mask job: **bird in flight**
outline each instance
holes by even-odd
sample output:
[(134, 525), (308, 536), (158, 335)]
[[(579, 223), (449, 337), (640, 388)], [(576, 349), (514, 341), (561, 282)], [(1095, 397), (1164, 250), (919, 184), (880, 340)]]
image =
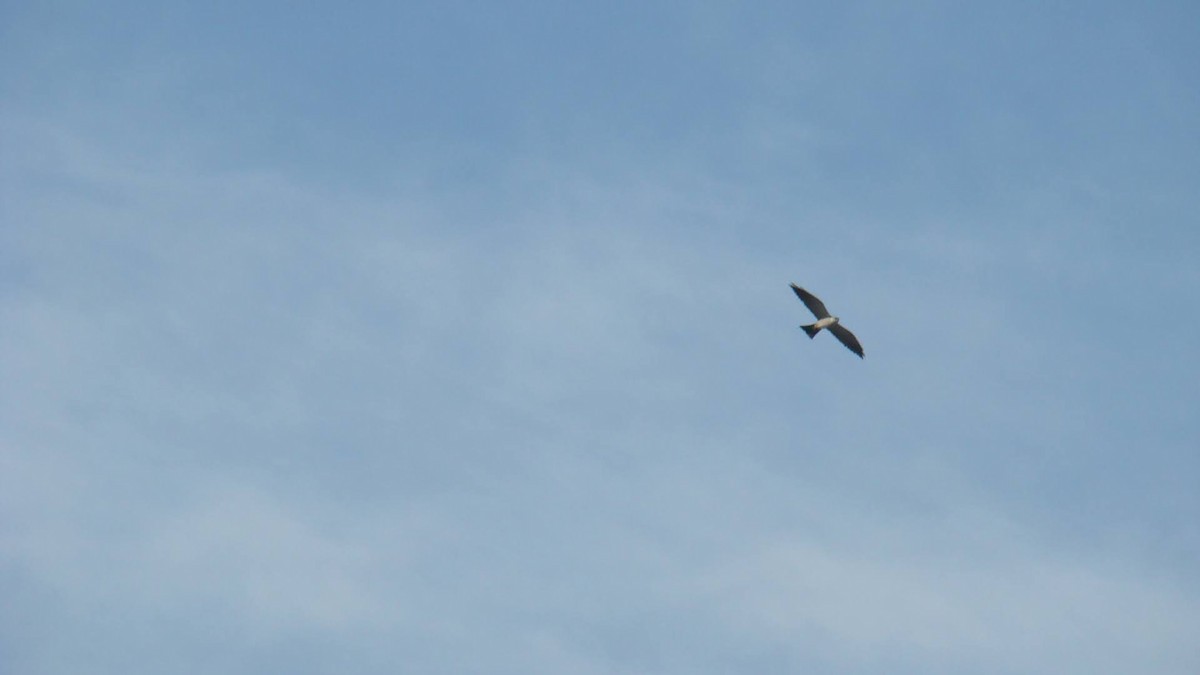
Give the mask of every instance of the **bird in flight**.
[(814, 324), (800, 326), (812, 340), (823, 329), (827, 329), (845, 346), (860, 357), (864, 358), (864, 350), (855, 336), (848, 329), (841, 325), (839, 317), (833, 316), (829, 313), (822, 301), (804, 289), (792, 283), (791, 287), (794, 292), (818, 320)]

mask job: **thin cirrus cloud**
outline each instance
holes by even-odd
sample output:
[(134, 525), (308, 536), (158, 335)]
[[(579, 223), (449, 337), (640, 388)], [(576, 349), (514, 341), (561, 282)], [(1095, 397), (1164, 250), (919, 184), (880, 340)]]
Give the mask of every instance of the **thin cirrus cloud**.
[[(297, 54), (312, 79), (277, 69), (292, 42), (319, 30), (293, 15), (295, 33), (250, 43), (243, 11), (219, 39), (204, 20), (188, 43), (142, 37), (85, 63), (104, 25), (18, 22), (10, 54), (47, 76), (66, 63), (117, 78), (112, 89), (6, 76), (3, 172), (0, 509), (4, 518), (0, 666), (16, 672), (158, 672), (180, 662), (232, 672), (793, 672), (1190, 672), (1200, 603), (1191, 567), (1197, 548), (1191, 384), (1197, 374), (1170, 339), (1126, 320), (1141, 306), (1162, 317), (1192, 301), (1194, 234), (1172, 224), (1196, 209), (1174, 152), (1148, 153), (1191, 127), (1160, 104), (1185, 74), (1169, 40), (1158, 48), (1104, 20), (1073, 37), (1077, 60), (1108, 63), (1087, 35), (1105, 33), (1158, 75), (1147, 85), (1121, 67), (1110, 76), (1142, 95), (1134, 104), (1096, 108), (1104, 79), (1070, 58), (1047, 67), (1076, 79), (1083, 130), (1054, 135), (1074, 105), (1025, 71), (998, 31), (973, 50), (959, 35), (918, 41), (927, 29), (978, 26), (948, 9), (931, 22), (861, 13), (798, 13), (710, 7), (683, 15), (649, 8), (641, 33), (606, 13), (580, 41), (535, 39), (555, 24), (443, 14), (430, 24), (488, 38), (458, 54), (410, 43), (391, 53), (374, 27), (353, 45), (343, 24), (325, 34), (336, 49)], [(831, 340), (803, 338), (804, 311), (786, 285), (801, 283), (837, 308), (869, 352), (861, 363)], [(439, 55), (444, 80), (406, 60), (391, 88), (367, 93), (361, 83), (402, 54)], [(671, 55), (624, 85), (617, 66), (670, 48)], [(32, 38), (38, 24), (80, 38), (54, 52)], [(451, 103), (471, 100), (495, 119), (477, 130)], [(303, 82), (327, 83), (343, 61), (365, 69), (323, 93)], [(1053, 55), (1053, 18), (1028, 41), (1036, 55)], [(384, 111), (410, 94), (426, 97), (386, 124)], [(172, 35), (174, 9), (140, 18)], [(213, 116), (181, 104), (209, 92)], [(710, 70), (678, 80), (692, 54)], [(492, 58), (521, 34), (531, 39), (507, 58)], [(1161, 18), (1136, 14), (1138, 30), (1155, 30)], [(863, 36), (888, 60), (857, 53)], [(992, 89), (971, 80), (993, 63)], [(1148, 214), (1141, 232), (1125, 227), (1133, 213)], [(515, 84), (471, 86), (487, 73)], [(467, 88), (438, 99), (439, 83)], [(198, 58), (223, 52), (248, 63)], [(1000, 11), (1000, 27), (1024, 16)]]

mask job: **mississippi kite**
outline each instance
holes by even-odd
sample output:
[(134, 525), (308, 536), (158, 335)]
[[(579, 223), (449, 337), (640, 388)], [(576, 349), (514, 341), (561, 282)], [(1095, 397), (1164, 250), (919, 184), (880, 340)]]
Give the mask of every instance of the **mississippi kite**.
[(810, 338), (815, 338), (817, 333), (826, 328), (845, 346), (860, 357), (864, 358), (864, 351), (858, 340), (850, 331), (840, 324), (839, 317), (831, 316), (822, 301), (812, 294), (793, 283), (791, 287), (794, 292), (818, 320), (814, 324), (800, 326)]

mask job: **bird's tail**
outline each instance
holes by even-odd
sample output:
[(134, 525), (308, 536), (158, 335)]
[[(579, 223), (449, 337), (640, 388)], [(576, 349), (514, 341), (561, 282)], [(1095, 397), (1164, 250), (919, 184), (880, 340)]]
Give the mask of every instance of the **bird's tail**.
[(822, 329), (816, 327), (815, 328), (816, 324), (812, 324), (808, 325), (804, 325), (800, 326), (806, 333), (810, 338), (810, 339), (815, 338), (816, 334)]

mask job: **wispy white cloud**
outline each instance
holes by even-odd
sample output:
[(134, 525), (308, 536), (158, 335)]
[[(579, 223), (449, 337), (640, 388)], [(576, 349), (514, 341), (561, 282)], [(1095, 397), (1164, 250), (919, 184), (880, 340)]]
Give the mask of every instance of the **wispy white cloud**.
[(1023, 672), (1053, 669), (1063, 672), (1122, 672), (1141, 667), (1163, 672), (1182, 672), (1197, 656), (1187, 637), (1199, 619), (1193, 590), (1182, 580), (1130, 578), (1123, 570), (1127, 562), (1106, 557), (1067, 555), (1051, 549), (994, 512), (969, 517), (932, 517), (900, 523), (885, 517), (833, 543), (784, 536), (713, 569), (703, 588), (734, 626), (764, 643), (791, 644), (811, 653), (840, 656), (861, 669), (919, 663), (925, 672)]
[[(703, 45), (764, 33), (705, 82), (748, 81), (745, 115), (698, 120), (671, 143), (635, 143), (663, 121), (644, 119), (636, 132), (564, 140), (561, 129), (593, 129), (586, 120), (551, 125), (472, 167), (481, 139), (388, 145), (366, 167), (329, 182), (272, 154), (238, 153), (241, 136), (196, 122), (177, 143), (161, 126), (140, 127), (126, 104), (172, 88), (192, 71), (156, 70), (123, 94), (41, 113), (27, 101), (0, 116), (4, 147), (0, 315), (0, 508), (4, 523), (0, 664), (17, 672), (160, 672), (180, 659), (226, 671), (445, 672), (1117, 672), (1149, 667), (1183, 674), (1200, 661), (1192, 644), (1200, 605), (1190, 563), (1197, 550), (1190, 405), (1193, 374), (1169, 335), (1149, 335), (1121, 318), (1142, 299), (1159, 314), (1188, 299), (1190, 235), (1159, 226), (1127, 256), (1128, 235), (1097, 215), (1114, 202), (1111, 171), (1078, 176), (1058, 163), (1045, 184), (987, 173), (988, 144), (972, 137), (969, 181), (938, 183), (956, 165), (946, 145), (854, 175), (866, 137), (853, 133), (887, 111), (834, 115), (847, 100), (909, 105), (904, 95), (876, 97), (833, 67), (838, 50), (819, 40), (793, 50), (761, 17), (722, 34), (722, 11), (686, 24)], [(861, 363), (823, 335), (810, 342), (794, 329), (806, 316), (786, 287), (793, 280), (812, 287), (862, 336), (869, 356)], [(1159, 213), (1190, 213), (1195, 206), (1165, 185)], [(346, 120), (316, 129), (328, 143)], [(917, 147), (924, 131), (887, 147)], [(89, 102), (109, 120), (87, 124)], [(713, 138), (687, 143), (707, 123)]]

